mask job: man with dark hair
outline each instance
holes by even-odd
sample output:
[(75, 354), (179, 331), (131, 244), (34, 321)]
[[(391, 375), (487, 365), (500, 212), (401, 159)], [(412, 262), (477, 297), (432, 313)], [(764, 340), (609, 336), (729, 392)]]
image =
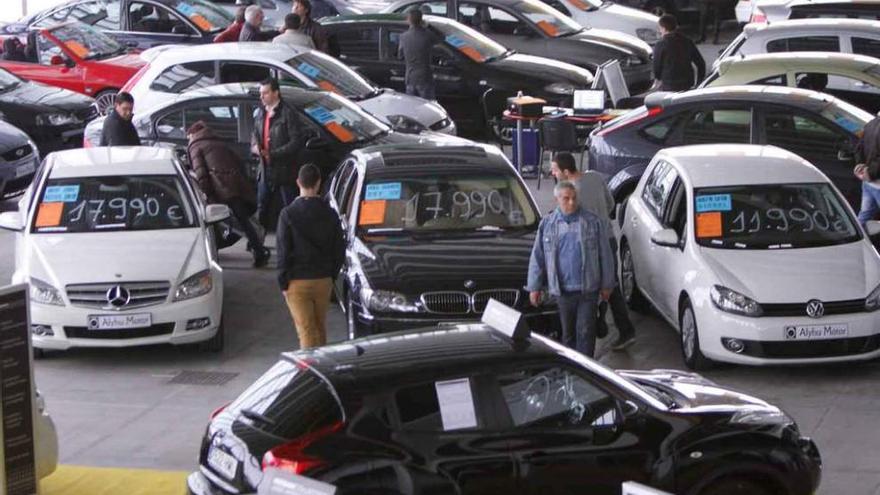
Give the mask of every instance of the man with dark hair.
[(99, 146), (139, 146), (141, 143), (137, 131), (131, 121), (132, 121), (134, 100), (132, 95), (127, 92), (121, 91), (116, 94), (114, 105), (114, 109), (108, 113), (103, 124), (102, 133)]
[(270, 229), (272, 222), (269, 217), (274, 196), (280, 195), (284, 207), (290, 204), (297, 195), (295, 180), (297, 169), (296, 163), (301, 145), (301, 136), (298, 119), (294, 110), (282, 100), (278, 80), (269, 78), (260, 83), (260, 97), (262, 105), (254, 113), (254, 129), (252, 139), (252, 151), (260, 156), (260, 172), (258, 184), (258, 218), (263, 226)]
[(245, 13), (246, 7), (241, 5), (236, 12), (233, 23), (232, 23), (223, 31), (214, 38), (213, 42), (217, 43), (238, 41), (245, 21)]
[[(568, 181), (574, 184), (578, 190), (577, 198), (581, 208), (592, 213), (601, 219), (611, 220), (615, 209), (615, 202), (602, 176), (598, 172), (592, 171), (581, 173), (577, 169), (574, 157), (570, 153), (562, 152), (555, 155), (551, 164), (551, 172), (558, 181)], [(603, 337), (607, 330), (605, 320), (606, 308), (610, 305), (614, 321), (619, 333), (617, 341), (611, 346), (615, 350), (624, 350), (635, 342), (634, 337), (635, 329), (630, 319), (626, 303), (620, 290), (619, 284), (615, 284), (608, 301), (599, 303), (597, 327), (599, 337)], [(609, 241), (613, 255), (615, 281), (617, 278), (617, 239), (609, 228)]]
[(301, 349), (326, 345), (326, 316), (330, 301), (333, 281), (343, 264), (345, 253), (345, 240), (338, 215), (320, 194), (321, 178), (320, 170), (314, 164), (306, 164), (300, 169), (297, 180), (302, 195), (280, 213), (277, 233), (278, 265), (279, 270), (278, 281), (294, 321)]
[(431, 61), (432, 48), (439, 40), (437, 36), (424, 25), (422, 11), (417, 8), (413, 8), (407, 11), (407, 18), (410, 28), (400, 36), (399, 41), (398, 58), (403, 58), (406, 64), (405, 81), (406, 93), (430, 100), (435, 100), (435, 89)]
[(319, 50), (326, 53), (330, 53), (329, 40), (327, 35), (322, 26), (313, 20), (312, 15), (312, 4), (310, 0), (295, 0), (293, 7), (293, 13), (297, 14), (301, 20), (300, 32), (310, 37), (315, 47)]
[[(704, 60), (693, 41), (680, 32), (676, 18), (670, 14), (664, 14), (658, 21), (660, 32), (663, 38), (654, 46), (653, 63), (653, 69), (655, 82), (652, 89), (664, 91), (685, 91), (692, 88), (698, 82), (704, 80), (706, 68)], [(696, 67), (696, 77), (695, 79), (694, 66)]]
[(307, 47), (314, 48), (314, 44), (310, 37), (300, 32), (301, 22), (299, 15), (292, 13), (285, 15), (285, 28), (284, 32), (273, 39), (273, 43)]

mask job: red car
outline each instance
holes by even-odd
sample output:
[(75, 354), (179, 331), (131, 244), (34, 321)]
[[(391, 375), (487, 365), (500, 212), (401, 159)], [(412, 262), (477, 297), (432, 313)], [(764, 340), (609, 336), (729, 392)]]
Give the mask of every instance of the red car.
[(5, 55), (0, 62), (0, 66), (22, 78), (75, 91), (95, 98), (99, 110), (102, 114), (112, 103), (116, 93), (146, 63), (136, 53), (129, 53), (129, 48), (88, 25), (72, 22), (45, 28), (36, 28), (17, 36), (25, 45), (16, 58), (20, 60), (10, 60)]

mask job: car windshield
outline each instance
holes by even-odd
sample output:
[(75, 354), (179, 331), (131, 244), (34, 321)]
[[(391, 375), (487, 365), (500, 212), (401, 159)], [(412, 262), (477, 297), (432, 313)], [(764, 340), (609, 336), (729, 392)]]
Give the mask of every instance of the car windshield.
[(303, 105), (303, 111), (309, 118), (321, 126), (341, 143), (349, 143), (369, 141), (389, 131), (387, 126), (362, 110), (350, 101), (341, 96), (331, 93), (318, 93), (321, 95)]
[(865, 125), (874, 118), (871, 114), (847, 102), (838, 99), (827, 106), (819, 113), (825, 118), (835, 123), (841, 127), (854, 134), (861, 136)]
[(85, 59), (98, 59), (105, 58), (125, 52), (124, 46), (95, 28), (78, 22), (77, 24), (67, 24), (54, 28), (49, 33), (76, 56)]
[(705, 188), (695, 190), (694, 208), (696, 240), (701, 246), (726, 249), (784, 249), (829, 246), (854, 242), (861, 238), (860, 232), (840, 197), (830, 184), (823, 183), (754, 185)]
[(582, 31), (583, 27), (578, 24), (558, 11), (538, 0), (525, 0), (516, 4), (512, 7), (519, 12), (538, 27), (545, 34), (551, 37), (556, 37), (567, 36)]
[(446, 43), (477, 63), (487, 62), (504, 56), (508, 51), (505, 47), (473, 29), (464, 25), (444, 19), (432, 17), (429, 22), (433, 28), (440, 32)]
[(377, 89), (370, 83), (356, 72), (332, 57), (316, 51), (311, 51), (299, 55), (287, 61), (287, 64), (323, 90), (333, 92), (349, 98), (364, 98), (373, 94)]
[(407, 174), (392, 178), (382, 177), (368, 178), (362, 194), (358, 222), (359, 228), (367, 233), (451, 231), (456, 230), (485, 231), (501, 231), (513, 228), (534, 227), (539, 218), (520, 180), (512, 173), (467, 173), (443, 174), (436, 172), (444, 168), (444, 163), (438, 163), (423, 174)]
[(40, 200), (33, 222), (33, 233), (59, 232), (81, 233), (88, 232), (160, 230), (193, 227), (197, 224), (187, 192), (176, 175), (137, 175), (126, 176), (85, 177), (50, 179), (39, 196)]
[(222, 9), (210, 3), (203, 0), (179, 0), (172, 3), (172, 8), (187, 18), (200, 29), (207, 32), (216, 32), (224, 29), (230, 25), (233, 21), (233, 16)]
[(4, 69), (0, 69), (0, 91), (5, 91), (13, 88), (19, 85), (21, 81), (19, 78)]

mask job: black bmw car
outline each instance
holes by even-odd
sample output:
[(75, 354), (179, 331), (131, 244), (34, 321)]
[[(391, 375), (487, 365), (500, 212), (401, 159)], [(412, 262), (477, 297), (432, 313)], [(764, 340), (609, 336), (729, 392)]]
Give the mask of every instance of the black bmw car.
[(21, 79), (4, 69), (0, 69), (0, 119), (17, 127), (26, 133), (37, 146), (43, 156), (53, 151), (78, 147), (82, 140), (84, 126), (88, 120), (97, 116), (97, 111), (92, 98), (67, 90)]
[(452, 146), (426, 143), (378, 146), (357, 150), (346, 159), (331, 179), (328, 195), (332, 206), (338, 211), (348, 239), (346, 263), (335, 284), (336, 295), (346, 313), (350, 337), (480, 318), (491, 297), (524, 311), (534, 329), (553, 332), (558, 321), (555, 306), (530, 307), (525, 287), (529, 259), (540, 215), (525, 184), (501, 152), (491, 145)]
[(40, 163), (40, 155), (35, 145), (23, 131), (0, 120), (0, 200), (17, 194), (23, 191), (29, 186)]
[[(444, 18), (432, 16), (425, 18), (430, 28), (442, 42), (433, 47), (432, 61), (437, 99), (455, 121), (460, 134), (479, 137), (499, 132), (497, 119), (505, 107), (507, 97), (516, 95), (518, 91), (547, 100), (549, 104), (570, 106), (573, 90), (590, 88), (594, 75), (589, 71), (557, 59), (518, 54), (463, 24)], [(322, 19), (322, 26), (333, 36), (341, 60), (380, 86), (385, 86), (405, 92), (405, 62), (397, 57), (399, 37), (407, 28), (405, 17), (397, 14), (346, 16)]]
[(696, 374), (667, 370), (617, 372), (537, 334), (517, 340), (487, 325), (477, 324), (379, 336), (283, 355), (278, 362), (241, 395), (212, 418), (201, 444), (198, 470), (188, 477), (189, 494), (202, 495), (254, 493), (264, 476), (264, 469), (274, 468), (335, 484), (337, 494), (454, 494), (619, 495), (623, 481), (635, 481), (681, 495), (811, 495), (818, 487), (822, 463), (816, 446), (782, 410), (762, 400), (722, 387)]

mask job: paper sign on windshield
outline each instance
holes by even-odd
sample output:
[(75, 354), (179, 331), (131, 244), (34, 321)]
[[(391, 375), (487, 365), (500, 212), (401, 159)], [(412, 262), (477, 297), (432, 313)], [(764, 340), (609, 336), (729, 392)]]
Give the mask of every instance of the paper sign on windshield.
[(190, 20), (199, 27), (202, 31), (209, 31), (215, 28), (214, 27), (213, 24), (200, 14), (194, 14), (189, 16)]
[(380, 225), (384, 223), (386, 207), (386, 200), (361, 201), (358, 224), (363, 226), (366, 225)]
[(590, 9), (590, 5), (582, 0), (569, 0), (569, 4), (570, 3), (574, 6), (580, 10), (585, 11), (591, 10)]
[(346, 143), (354, 141), (355, 137), (353, 133), (338, 123), (336, 122), (329, 122), (325, 124), (325, 128), (337, 138), (340, 142)]
[(312, 78), (318, 77), (321, 71), (316, 67), (306, 62), (301, 62), (297, 67), (298, 70), (304, 74)]
[(394, 182), (392, 183), (370, 184), (366, 185), (365, 200), (398, 200), (401, 198), (402, 186), (401, 182)]
[(66, 185), (64, 186), (48, 186), (45, 191), (43, 198), (43, 203), (64, 202), (77, 202), (80, 185)]
[(474, 404), (469, 379), (464, 377), (463, 379), (435, 382), (438, 402), (444, 431), (448, 431), (478, 427)]
[(720, 211), (701, 213), (696, 215), (696, 238), (718, 237), (722, 236), (722, 219)]
[(89, 49), (84, 46), (76, 40), (69, 40), (64, 43), (66, 47), (78, 57), (83, 58), (87, 56), (90, 52)]
[(35, 224), (36, 228), (45, 227), (54, 227), (60, 225), (63, 211), (64, 203), (60, 202), (45, 202), (40, 204)]
[(466, 41), (455, 35), (446, 35), (445, 41), (476, 62), (483, 62), (485, 59), (480, 52), (471, 46), (468, 45)]
[(558, 29), (555, 25), (545, 20), (541, 20), (536, 23), (538, 27), (548, 35), (554, 38), (558, 33)]
[(696, 212), (698, 213), (714, 211), (729, 211), (732, 209), (731, 196), (730, 194), (716, 194), (712, 195), (701, 195), (696, 197)]
[(317, 82), (318, 87), (323, 90), (332, 92), (342, 95), (341, 91), (333, 84), (328, 81), (321, 80)]

